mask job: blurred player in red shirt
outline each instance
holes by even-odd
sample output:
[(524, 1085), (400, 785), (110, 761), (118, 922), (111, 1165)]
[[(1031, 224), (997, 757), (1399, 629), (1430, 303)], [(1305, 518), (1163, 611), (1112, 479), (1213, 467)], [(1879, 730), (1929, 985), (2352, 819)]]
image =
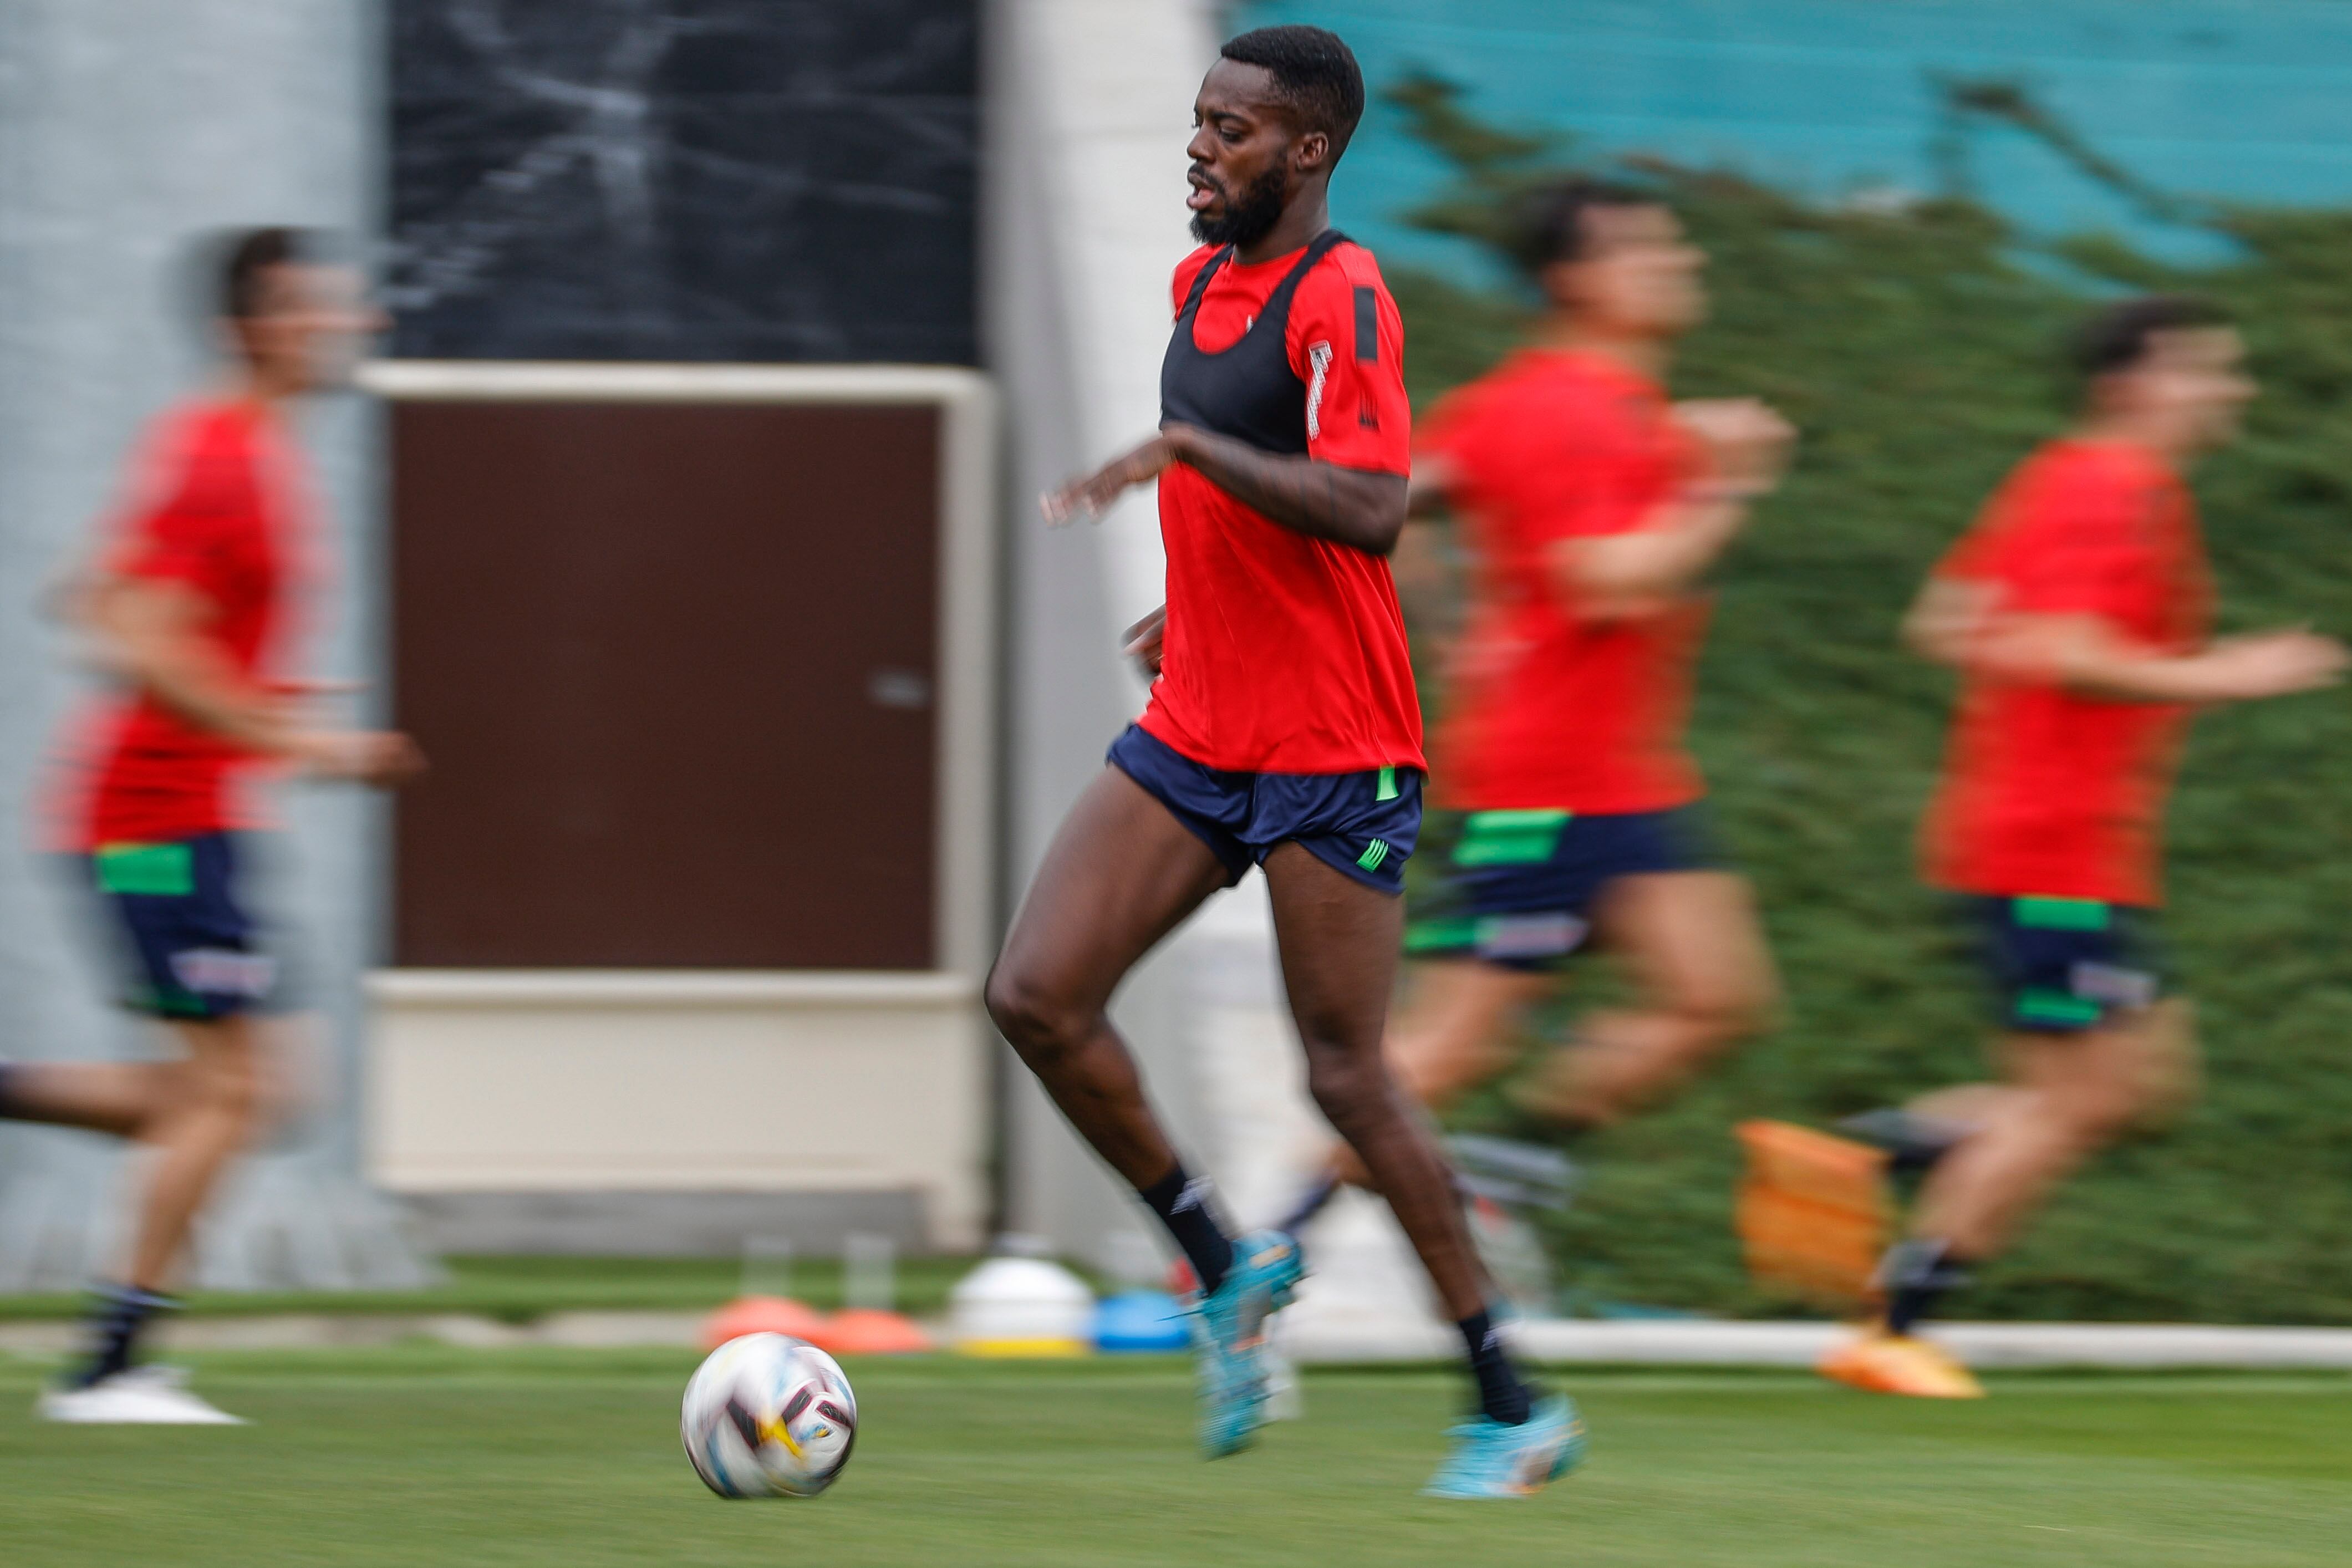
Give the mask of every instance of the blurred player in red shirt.
[(1376, 1176), (1462, 1332), (1479, 1401), (1432, 1488), (1445, 1496), (1510, 1496), (1537, 1488), (1572, 1463), (1581, 1436), (1567, 1400), (1534, 1398), (1489, 1321), (1487, 1289), (1441, 1154), (1396, 1095), (1380, 1050), (1402, 922), (1402, 869), (1418, 840), (1423, 761), (1418, 705), (1387, 557), (1406, 518), (1410, 439), (1400, 319), (1371, 256), (1328, 226), (1328, 181), (1364, 108), (1362, 76), (1345, 43), (1319, 28), (1285, 26), (1245, 33), (1226, 44), (1196, 98), (1189, 202), (1200, 247), (1176, 271), (1159, 436), (1045, 501), (1049, 521), (1100, 513), (1128, 487), (1158, 479), (1168, 595), (1151, 702), (1064, 822), (1015, 920), (986, 991), (992, 1016), (1075, 1127), (1143, 1200), (1184, 1253), (1202, 1286), (1193, 1328), (1201, 1371), (1202, 1445), (1213, 1458), (1248, 1445), (1264, 1416), (1263, 1325), (1304, 1273), (1293, 1238), (1270, 1231), (1234, 1238), (1150, 1111), (1133, 1061), (1104, 1008), (1127, 971), (1205, 900), (1261, 865), (1268, 882), (1285, 980), (1317, 1102)]
[(1832, 1352), (1822, 1372), (1858, 1387), (1917, 1396), (1973, 1397), (1982, 1390), (1951, 1356), (1911, 1330), (1974, 1264), (1991, 1257), (2058, 1180), (2132, 1124), (2177, 1108), (2195, 1085), (2196, 1056), (2186, 1003), (2167, 995), (2148, 931), (2160, 900), (2160, 817), (2184, 729), (2195, 707), (2306, 691), (2340, 679), (2347, 656), (2338, 643), (2295, 629), (2212, 641), (2210, 575), (2183, 470), (2195, 457), (2231, 439), (2252, 385), (2238, 335), (2216, 309), (2197, 300), (2157, 296), (2109, 307), (2082, 331), (2075, 357), (2088, 387), (2081, 422), (2023, 462), (1933, 574), (1906, 625), (1916, 649), (1962, 672), (1963, 684), (1944, 773), (1921, 835), (1926, 879), (1955, 895), (1979, 936), (2000, 1013), (2000, 1084), (1950, 1091), (1850, 1123), (1931, 1166), (1906, 1238), (1891, 1248), (1880, 1272), (1888, 1304), (1883, 1326)]
[(141, 1331), (160, 1309), (194, 1218), (228, 1161), (255, 1140), (283, 1086), (274, 1081), (263, 1016), (283, 1003), (281, 978), (250, 913), (242, 876), (252, 832), (267, 824), (244, 792), (256, 771), (284, 765), (323, 778), (389, 785), (415, 771), (419, 759), (403, 736), (315, 727), (302, 717), (311, 687), (289, 678), (297, 608), (321, 569), (311, 495), (288, 421), (296, 399), (346, 381), (358, 345), (379, 323), (352, 272), (317, 257), (317, 241), (295, 230), (265, 227), (230, 237), (216, 265), (216, 324), (232, 360), (223, 384), (167, 412), (145, 436), (125, 510), (73, 599), (77, 618), (120, 695), (83, 726), (53, 832), (106, 903), (126, 963), (124, 1004), (162, 1022), (179, 1047), (178, 1059), (156, 1064), (0, 1064), (0, 1117), (80, 1127), (137, 1141), (152, 1150), (126, 1272), (97, 1293), (89, 1356), (41, 1405), (50, 1419), (94, 1423), (195, 1424), (231, 1419), (133, 1358)]
[[(1576, 178), (1534, 194), (1523, 216), (1520, 258), (1550, 306), (1527, 346), (1443, 402), (1419, 435), (1413, 497), (1450, 507), (1473, 564), (1468, 624), (1447, 655), (1451, 678), (1433, 789), (1454, 817), (1448, 866), (1428, 906), (1416, 908), (1406, 947), (1418, 963), (1412, 1002), (1390, 1035), (1390, 1060), (1423, 1103), (1440, 1108), (1514, 1065), (1514, 1030), (1529, 1006), (1557, 988), (1563, 962), (1594, 945), (1620, 958), (1638, 987), (1633, 1006), (1589, 1015), (1520, 1096), (1526, 1107), (1570, 1130), (1604, 1126), (1664, 1092), (1769, 1012), (1776, 987), (1747, 882), (1717, 861), (1700, 815), (1704, 784), (1683, 742), (1691, 678), (1709, 611), (1705, 577), (1786, 463), (1793, 432), (1755, 401), (1669, 402), (1663, 384), (1674, 342), (1703, 317), (1702, 259), (1665, 205), (1641, 191)], [(1327, 1179), (1293, 1216), (1301, 1222), (1330, 1188)], [(1332, 1175), (1362, 1178), (1344, 1161)]]

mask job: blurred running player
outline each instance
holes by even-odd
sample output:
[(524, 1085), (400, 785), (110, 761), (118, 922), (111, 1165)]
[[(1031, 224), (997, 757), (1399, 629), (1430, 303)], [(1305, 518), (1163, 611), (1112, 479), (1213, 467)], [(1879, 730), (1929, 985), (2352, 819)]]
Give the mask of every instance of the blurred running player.
[(160, 1021), (177, 1047), (175, 1060), (137, 1064), (0, 1064), (0, 1117), (84, 1128), (142, 1142), (152, 1152), (123, 1276), (97, 1290), (87, 1354), (65, 1384), (42, 1394), (40, 1412), (53, 1421), (217, 1425), (233, 1419), (180, 1386), (169, 1370), (135, 1364), (142, 1331), (173, 1301), (166, 1294), (195, 1216), (230, 1159), (252, 1143), (285, 1086), (274, 1080), (265, 1014), (281, 999), (278, 973), (250, 917), (243, 879), (258, 818), (240, 795), (248, 774), (278, 764), (328, 779), (393, 784), (419, 765), (415, 749), (401, 736), (313, 727), (302, 716), (308, 688), (284, 679), (299, 600), (319, 574), (321, 542), (289, 417), (297, 399), (346, 381), (358, 345), (379, 323), (350, 271), (318, 258), (315, 241), (294, 230), (267, 227), (232, 236), (217, 263), (212, 297), (230, 364), (220, 386), (166, 413), (144, 437), (128, 507), (72, 607), (120, 695), (90, 727), (58, 831), (110, 910), (128, 963), (126, 1005)]
[[(1457, 816), (1444, 882), (1407, 931), (1406, 949), (1419, 963), (1411, 1004), (1390, 1033), (1389, 1059), (1408, 1091), (1436, 1110), (1514, 1066), (1514, 1030), (1530, 1005), (1555, 990), (1563, 960), (1596, 945), (1625, 963), (1638, 989), (1633, 1006), (1589, 1015), (1519, 1098), (1527, 1108), (1568, 1131), (1603, 1127), (1666, 1092), (1767, 1015), (1776, 986), (1747, 883), (1718, 862), (1699, 814), (1704, 784), (1682, 742), (1692, 668), (1709, 613), (1705, 576), (1787, 464), (1793, 431), (1754, 400), (1669, 403), (1664, 386), (1674, 342), (1703, 317), (1702, 259), (1668, 208), (1645, 192), (1578, 178), (1536, 192), (1523, 216), (1520, 259), (1549, 306), (1524, 349), (1443, 402), (1418, 438), (1414, 508), (1442, 500), (1458, 518), (1474, 572), (1467, 624), (1450, 657), (1451, 688), (1434, 788)], [(1361, 1181), (1362, 1169), (1343, 1156), (1290, 1218), (1300, 1225), (1339, 1179)]]
[(1431, 1489), (1471, 1497), (1523, 1495), (1569, 1467), (1581, 1439), (1566, 1399), (1536, 1400), (1489, 1321), (1487, 1289), (1441, 1155), (1393, 1089), (1380, 1049), (1402, 924), (1402, 870), (1418, 838), (1423, 759), (1417, 701), (1387, 559), (1406, 517), (1411, 418), (1401, 374), (1402, 323), (1371, 256), (1328, 226), (1327, 184), (1364, 107), (1361, 75), (1344, 42), (1319, 28), (1281, 26), (1227, 42), (1196, 99), (1189, 204), (1200, 246), (1176, 270), (1159, 436), (1045, 500), (1049, 521), (1098, 514), (1129, 487), (1158, 479), (1168, 591), (1151, 702), (1064, 822), (1010, 931), (986, 994), (992, 1017), (1073, 1124), (1164, 1224), (1197, 1275), (1203, 1447), (1213, 1458), (1248, 1445), (1265, 1415), (1263, 1325), (1302, 1276), (1291, 1237), (1265, 1231), (1234, 1240), (1155, 1118), (1105, 1005), (1127, 971), (1205, 900), (1259, 865), (1267, 878), (1284, 976), (1318, 1104), (1377, 1178), (1463, 1333), (1480, 1401)]
[(1927, 1173), (1908, 1233), (1882, 1263), (1885, 1323), (1830, 1354), (1824, 1374), (1865, 1389), (1917, 1396), (1975, 1397), (1983, 1391), (1953, 1357), (1912, 1331), (2072, 1169), (2138, 1121), (2174, 1109), (2194, 1084), (2196, 1060), (2187, 1003), (2167, 995), (2150, 933), (2159, 899), (2158, 848), (2162, 807), (2185, 724), (2194, 707), (2308, 691), (2340, 679), (2347, 654), (2337, 643), (2297, 629), (2210, 641), (2212, 587), (2183, 468), (2235, 434), (2240, 408), (2252, 394), (2238, 335), (2215, 307), (2192, 299), (2156, 296), (2103, 310), (2081, 332), (2074, 358), (2087, 387), (2079, 424), (2021, 464), (1932, 575), (1906, 624), (1915, 649), (1962, 671), (1963, 684), (1945, 772), (1922, 833), (1927, 880), (1953, 893), (1980, 941), (2000, 1007), (2001, 1086), (1915, 1105), (1915, 1126), (1950, 1121), (1961, 1135)]

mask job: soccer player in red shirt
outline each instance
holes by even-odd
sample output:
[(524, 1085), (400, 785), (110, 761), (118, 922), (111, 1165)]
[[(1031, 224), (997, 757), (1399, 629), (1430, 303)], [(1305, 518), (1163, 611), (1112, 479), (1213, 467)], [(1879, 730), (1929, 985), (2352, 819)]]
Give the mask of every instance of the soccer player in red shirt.
[(2198, 454), (2228, 441), (2252, 392), (2238, 336), (2214, 307), (2192, 299), (2154, 296), (2111, 306), (2085, 326), (2075, 350), (2088, 394), (2076, 428), (2028, 458), (1932, 575), (1906, 626), (1916, 649), (1962, 672), (1963, 684), (1944, 773), (1922, 832), (1926, 879), (1956, 896), (1979, 933), (2000, 1006), (2002, 1082), (1915, 1102), (1901, 1141), (1936, 1153), (1909, 1230), (1881, 1266), (1888, 1309), (1883, 1326), (1832, 1351), (1822, 1371), (1857, 1387), (1916, 1396), (1976, 1397), (1982, 1390), (1957, 1360), (1911, 1331), (1971, 1265), (1991, 1257), (2058, 1180), (2132, 1123), (2175, 1107), (2194, 1081), (2195, 1053), (2185, 1004), (2168, 997), (2147, 938), (2160, 895), (2158, 847), (2164, 798), (2187, 720), (2195, 707), (2303, 692), (2340, 679), (2347, 654), (2337, 643), (2297, 629), (2212, 641), (2210, 577), (2183, 469)]
[(346, 380), (355, 347), (380, 318), (361, 304), (356, 278), (316, 255), (317, 242), (295, 230), (265, 227), (231, 237), (219, 265), (219, 328), (234, 360), (224, 384), (166, 413), (145, 437), (128, 507), (73, 606), (120, 695), (89, 724), (56, 830), (109, 908), (128, 964), (126, 1005), (163, 1023), (179, 1048), (178, 1059), (155, 1064), (0, 1064), (0, 1117), (79, 1127), (140, 1142), (152, 1150), (125, 1274), (98, 1292), (89, 1354), (65, 1385), (43, 1394), (41, 1412), (53, 1420), (100, 1423), (194, 1424), (232, 1420), (133, 1357), (142, 1330), (160, 1309), (194, 1219), (229, 1160), (262, 1131), (272, 1098), (282, 1098), (261, 1014), (279, 1000), (278, 973), (248, 912), (239, 877), (258, 817), (241, 794), (248, 776), (265, 765), (289, 765), (320, 777), (389, 785), (415, 770), (419, 758), (404, 736), (314, 727), (301, 716), (308, 688), (286, 678), (296, 605), (320, 568), (310, 492), (288, 422), (295, 400)]
[(1381, 1041), (1402, 927), (1401, 871), (1417, 839), (1423, 762), (1419, 716), (1402, 620), (1386, 561), (1405, 519), (1411, 418), (1401, 375), (1402, 324), (1372, 258), (1328, 226), (1327, 184), (1364, 106), (1362, 77), (1344, 42), (1322, 29), (1282, 26), (1230, 40), (1199, 89), (1190, 153), (1196, 250), (1177, 270), (1159, 436), (1045, 501), (1049, 521), (1099, 512), (1127, 488), (1156, 479), (1168, 564), (1161, 666), (1147, 711), (1119, 740), (1048, 848), (986, 988), (991, 1016), (1076, 1127), (1164, 1224), (1197, 1274), (1203, 1447), (1213, 1458), (1247, 1445), (1264, 1416), (1263, 1325), (1303, 1274), (1296, 1242), (1274, 1231), (1232, 1238), (1147, 1105), (1132, 1058), (1104, 1010), (1126, 972), (1203, 900), (1261, 865), (1268, 880), (1283, 974), (1318, 1104), (1376, 1177), (1463, 1333), (1480, 1397), (1432, 1488), (1447, 1496), (1516, 1496), (1572, 1463), (1581, 1435), (1564, 1398), (1534, 1399), (1489, 1321), (1487, 1289), (1441, 1154), (1404, 1107), (1382, 1063)]
[(1529, 1108), (1572, 1130), (1605, 1126), (1668, 1089), (1765, 1016), (1776, 986), (1746, 881), (1717, 863), (1698, 814), (1705, 785), (1682, 743), (1691, 675), (1708, 615), (1704, 578), (1785, 466), (1793, 433), (1777, 415), (1752, 400), (1669, 403), (1663, 384), (1674, 342), (1703, 317), (1702, 260), (1668, 208), (1643, 192), (1578, 177), (1534, 193), (1522, 215), (1518, 258), (1549, 303), (1528, 346), (1441, 404), (1418, 439), (1414, 502), (1443, 500), (1456, 515), (1474, 571), (1468, 622), (1448, 657), (1451, 684), (1434, 784), (1441, 804), (1460, 814), (1445, 878), (1407, 933), (1407, 952), (1421, 959), (1412, 1002), (1391, 1036), (1391, 1059), (1409, 1090), (1439, 1107), (1510, 1068), (1513, 1025), (1557, 984), (1559, 963), (1591, 944), (1612, 951), (1628, 965), (1641, 993), (1635, 1006), (1588, 1016), (1521, 1099)]

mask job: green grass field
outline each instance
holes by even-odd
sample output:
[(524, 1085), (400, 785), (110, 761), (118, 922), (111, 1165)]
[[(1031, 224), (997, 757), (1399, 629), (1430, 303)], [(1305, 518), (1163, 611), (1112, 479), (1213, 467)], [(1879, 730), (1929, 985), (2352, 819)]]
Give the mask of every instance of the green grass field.
[(704, 1493), (676, 1447), (675, 1402), (693, 1359), (677, 1353), (467, 1352), (417, 1348), (361, 1353), (213, 1356), (198, 1362), (203, 1390), (257, 1423), (247, 1429), (149, 1430), (46, 1428), (25, 1414), (42, 1368), (0, 1362), (0, 1560), (14, 1568), (131, 1561), (175, 1564), (586, 1564), (1086, 1565), (1538, 1563), (1939, 1568), (1948, 1564), (2341, 1564), (2352, 1538), (2352, 1379), (2331, 1377), (2008, 1377), (1981, 1405), (1936, 1405), (1871, 1399), (1791, 1374), (1576, 1373), (1596, 1447), (1587, 1469), (1530, 1503), (1445, 1505), (1416, 1498), (1456, 1386), (1441, 1372), (1330, 1372), (1308, 1378), (1308, 1420), (1276, 1427), (1259, 1452), (1212, 1467), (1191, 1453), (1186, 1370), (1171, 1361), (974, 1365), (933, 1360), (852, 1365), (864, 1418), (857, 1458), (831, 1495), (811, 1502), (725, 1503)]

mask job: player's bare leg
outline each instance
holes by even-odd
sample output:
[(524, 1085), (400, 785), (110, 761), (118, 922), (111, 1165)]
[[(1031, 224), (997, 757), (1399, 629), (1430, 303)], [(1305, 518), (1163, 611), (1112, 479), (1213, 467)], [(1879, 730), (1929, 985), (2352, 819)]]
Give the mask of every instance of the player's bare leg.
[(173, 1031), (187, 1052), (182, 1095), (151, 1121), (141, 1136), (155, 1151), (142, 1199), (138, 1227), (125, 1283), (136, 1290), (154, 1292), (168, 1287), (194, 1219), (230, 1160), (254, 1142), (265, 1100), (266, 1053), (262, 1039), (265, 1022), (247, 1013), (207, 1022), (175, 1024)]
[[(1528, 1006), (1549, 991), (1556, 982), (1550, 977), (1474, 961), (1440, 960), (1412, 964), (1406, 1005), (1388, 1030), (1386, 1054), (1391, 1074), (1409, 1102), (1440, 1113), (1465, 1093), (1506, 1071), (1514, 1058), (1509, 1038)], [(1344, 1144), (1331, 1155), (1330, 1181), (1368, 1187), (1373, 1185), (1362, 1162)]]
[(1638, 1007), (1593, 1012), (1579, 1021), (1575, 1044), (1557, 1052), (1518, 1100), (1526, 1108), (1554, 1121), (1582, 1128), (1608, 1126), (1675, 1089), (1726, 1047), (1762, 1026), (1776, 1005), (1779, 985), (1746, 879), (1720, 870), (1626, 875), (1609, 883), (1594, 913), (1600, 943), (1627, 963), (1642, 996)]
[(1402, 900), (1354, 880), (1294, 842), (1278, 846), (1265, 862), (1286, 996), (1306, 1053), (1309, 1091), (1387, 1200), (1427, 1271), (1445, 1313), (1455, 1321), (1478, 1393), (1478, 1414), (1454, 1430), (1452, 1450), (1425, 1491), (1448, 1498), (1522, 1495), (1571, 1468), (1583, 1453), (1582, 1426), (1572, 1404), (1560, 1394), (1538, 1399), (1511, 1361), (1489, 1315), (1487, 1281), (1454, 1194), (1453, 1175), (1416, 1109), (1400, 1091), (1384, 1056), (1383, 1037), (1402, 928)]
[[(1641, 1006), (1591, 1013), (1578, 1022), (1575, 1044), (1558, 1051), (1516, 1099), (1538, 1116), (1577, 1130), (1606, 1126), (1668, 1094), (1725, 1048), (1762, 1026), (1777, 1003), (1778, 982), (1746, 879), (1729, 872), (1691, 871), (1630, 875), (1612, 879), (1594, 913), (1601, 943), (1626, 962), (1642, 994)], [(1448, 961), (1420, 965), (1412, 1000), (1390, 1036), (1389, 1060), (1399, 1083), (1417, 1103), (1435, 1111), (1507, 1070), (1514, 1058), (1507, 1037), (1523, 1012), (1557, 983), (1552, 977), (1476, 962)], [(1335, 1183), (1375, 1186), (1360, 1162), (1344, 1149), (1334, 1155), (1328, 1177), (1301, 1199), (1291, 1223), (1304, 1223)]]
[(1973, 1397), (1982, 1390), (1950, 1354), (1911, 1332), (1947, 1292), (1966, 1282), (1968, 1269), (2001, 1251), (2026, 1216), (2084, 1161), (2136, 1126), (2179, 1112), (2195, 1091), (2197, 1061), (2190, 1011), (2184, 1000), (2167, 999), (2080, 1033), (2012, 1032), (2000, 1043), (2005, 1083), (1972, 1086), (1912, 1104), (1915, 1116), (1938, 1105), (1946, 1118), (1965, 1119), (1969, 1131), (1932, 1168), (1916, 1205), (1908, 1238), (1890, 1250), (1881, 1273), (1888, 1301), (1883, 1331), (1838, 1348), (1822, 1365), (1825, 1374), (1874, 1391), (1941, 1397)]
[(262, 1021), (248, 1014), (215, 1020), (175, 1022), (170, 1031), (186, 1055), (179, 1061), (148, 1064), (56, 1063), (12, 1065), (6, 1071), (1, 1110), (13, 1120), (79, 1128), (142, 1142), (154, 1151), (142, 1194), (134, 1246), (121, 1282), (136, 1290), (157, 1293), (170, 1284), (194, 1221), (227, 1163), (254, 1141), (268, 1096)]
[[(151, 1149), (131, 1256), (118, 1283), (101, 1291), (88, 1362), (74, 1380), (77, 1388), (87, 1390), (129, 1371), (136, 1340), (154, 1313), (164, 1306), (194, 1221), (228, 1163), (254, 1142), (269, 1100), (262, 1022), (247, 1014), (214, 1020), (174, 1022), (170, 1031), (185, 1054), (180, 1061), (153, 1064), (39, 1064), (11, 1066), (0, 1082), (0, 1111), (11, 1119), (80, 1128), (139, 1142)], [(189, 1412), (210, 1410), (188, 1400)], [(58, 1409), (72, 1406), (70, 1392)]]
[(1432, 1279), (1448, 1317), (1459, 1321), (1486, 1308), (1486, 1281), (1442, 1155), (1399, 1089), (1382, 1052), (1382, 1040), (1403, 923), (1402, 900), (1378, 891), (1331, 868), (1297, 844), (1277, 847), (1265, 863), (1285, 985), (1307, 1058), (1308, 1088), (1318, 1107), (1361, 1162), (1374, 1187), (1385, 1195)]
[(12, 1063), (0, 1069), (0, 1115), (27, 1122), (74, 1128), (135, 1140), (173, 1102), (189, 1070), (186, 1061), (162, 1063)]
[(1162, 804), (1117, 767), (1106, 769), (1074, 807), (1050, 847), (988, 984), (990, 1014), (1077, 1131), (1133, 1188), (1185, 1254), (1202, 1288), (1192, 1322), (1200, 1377), (1202, 1447), (1213, 1458), (1247, 1447), (1265, 1419), (1264, 1323), (1288, 1299), (1301, 1270), (1296, 1245), (1272, 1235), (1244, 1238), (1240, 1251), (1214, 1211), (1204, 1183), (1192, 1181), (1146, 1101), (1133, 1057), (1107, 1017), (1107, 1002), (1125, 973), (1206, 898), (1230, 883), (1233, 871)]
[(1922, 1189), (1911, 1229), (1915, 1237), (1940, 1241), (1955, 1259), (1983, 1260), (2005, 1247), (2021, 1219), (2080, 1163), (2155, 1111), (2175, 1109), (2194, 1079), (2195, 1046), (2187, 1003), (2169, 998), (2103, 1027), (2072, 1035), (2018, 1033), (2005, 1037), (2000, 1048), (2013, 1089), (2006, 1094), (1976, 1101), (1977, 1127), (1931, 1173)]
[(1105, 1011), (1111, 994), (1135, 963), (1212, 894), (1228, 885), (1231, 874), (1213, 852), (1152, 796), (1117, 768), (1105, 768), (1075, 805), (1049, 847), (988, 981), (987, 1005), (997, 1026), (1075, 1128), (1118, 1174), (1143, 1192), (1178, 1166), (1176, 1152), (1146, 1101), (1135, 1060)]

